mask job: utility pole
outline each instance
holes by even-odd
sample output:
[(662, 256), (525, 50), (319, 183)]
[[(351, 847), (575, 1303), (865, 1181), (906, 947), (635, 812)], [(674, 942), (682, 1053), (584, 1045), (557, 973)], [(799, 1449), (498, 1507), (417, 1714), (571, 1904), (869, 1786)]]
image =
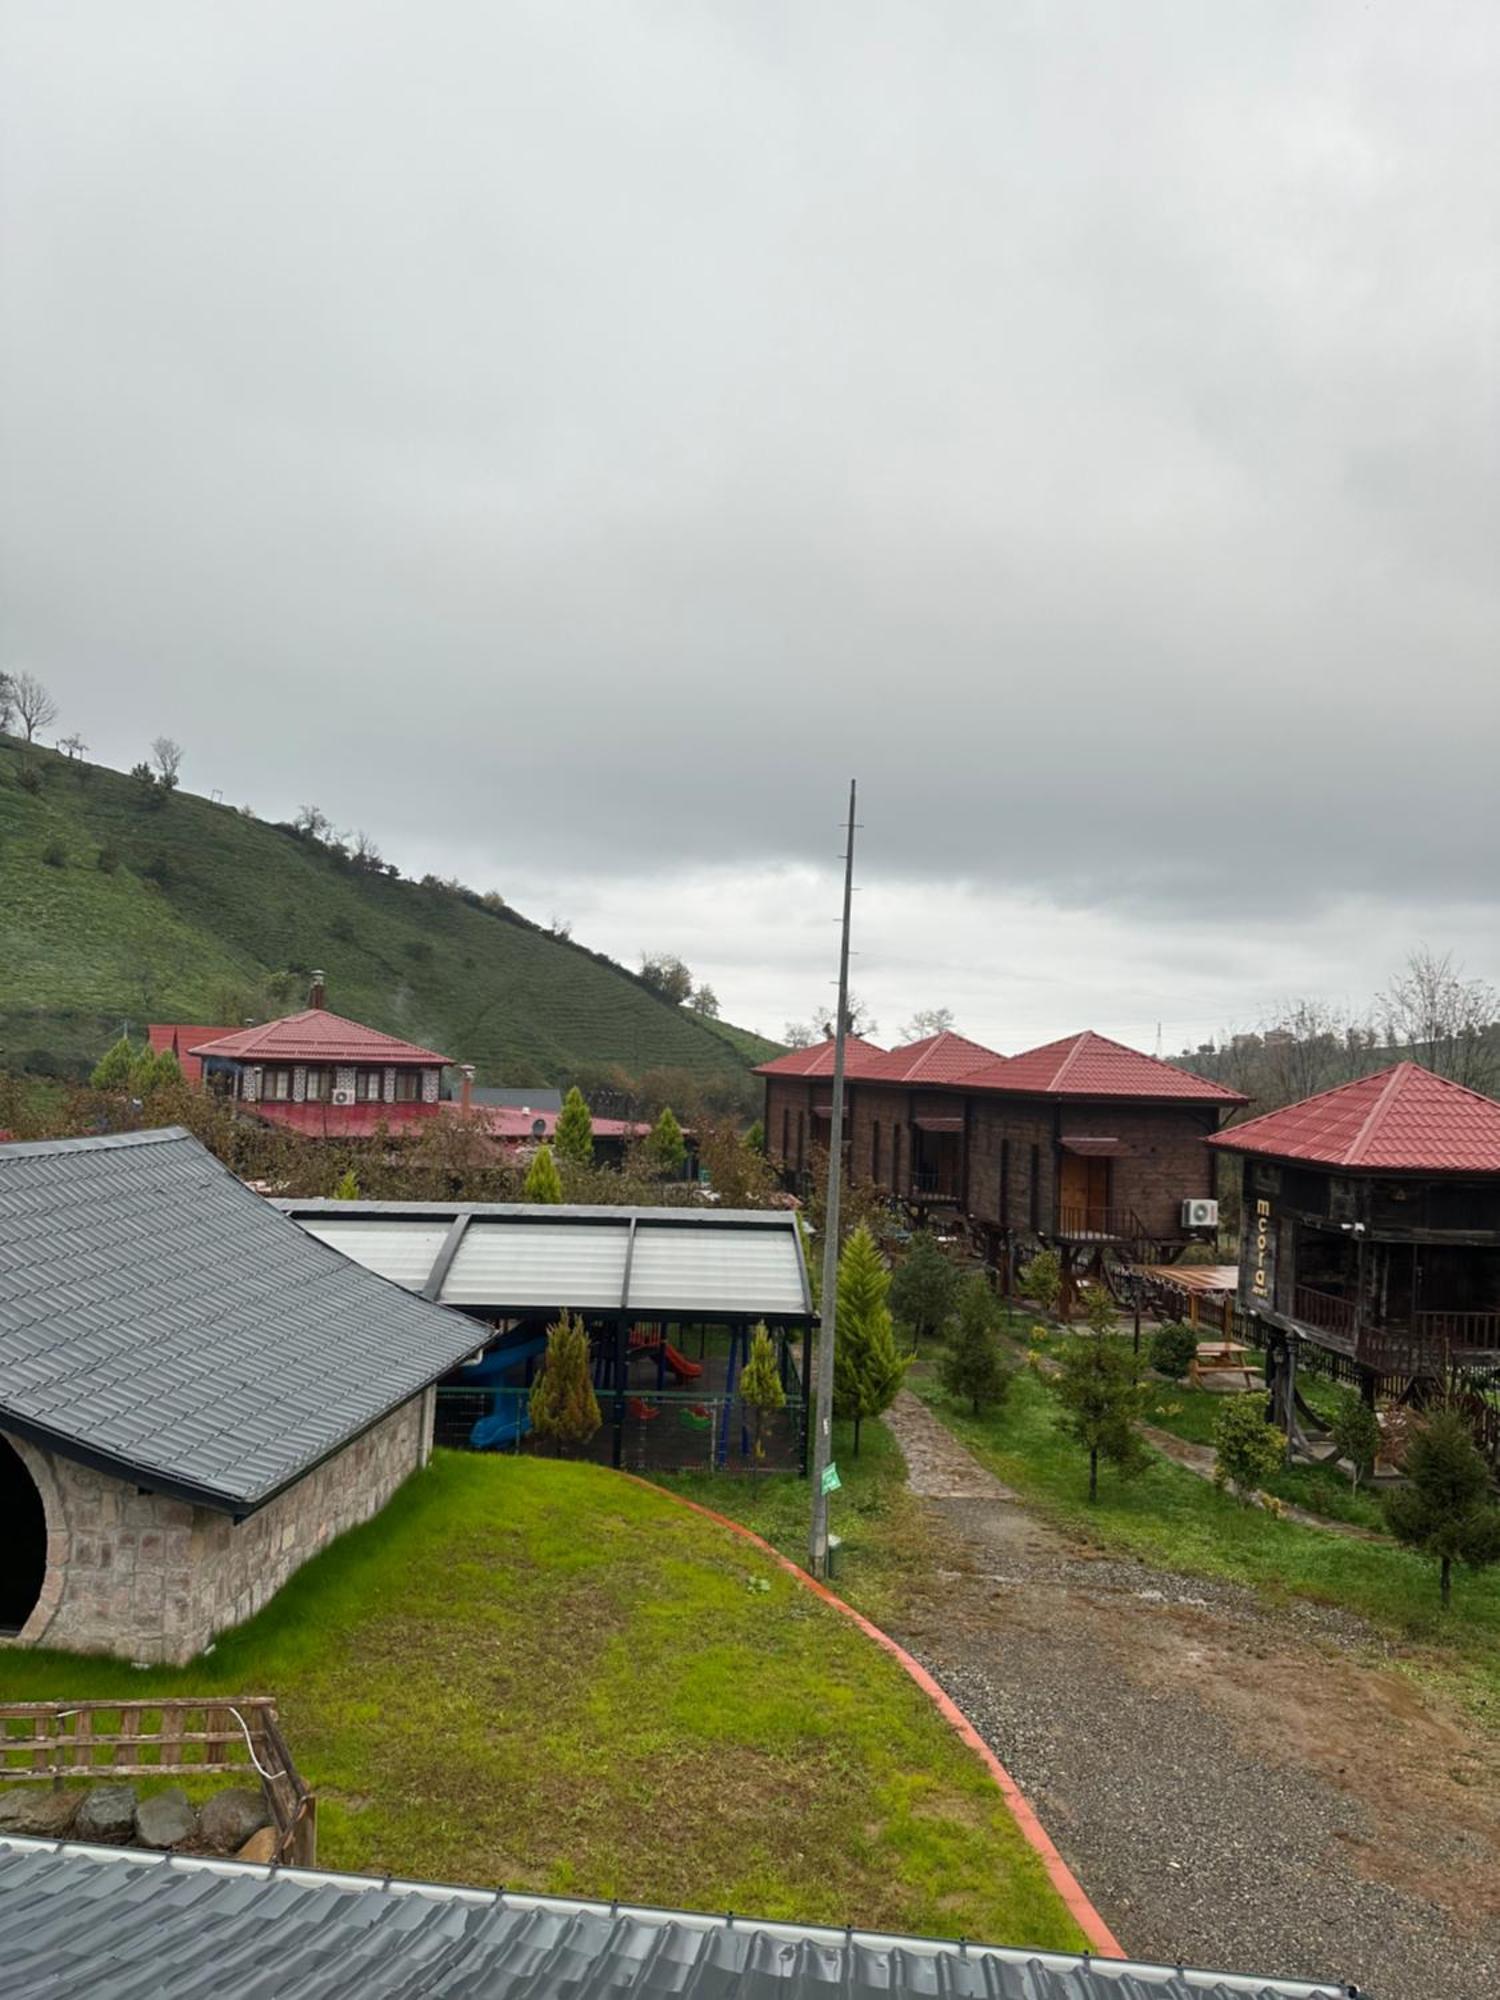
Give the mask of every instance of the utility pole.
[(831, 1117), (816, 1390), (809, 1570), (815, 1576), (827, 1575), (828, 1537), (828, 1498), (823, 1477), (830, 1463), (839, 1248), (839, 1210), (841, 1186), (846, 1043), (848, 1022), (848, 984), (855, 833), (856, 783), (851, 778), (847, 825)]

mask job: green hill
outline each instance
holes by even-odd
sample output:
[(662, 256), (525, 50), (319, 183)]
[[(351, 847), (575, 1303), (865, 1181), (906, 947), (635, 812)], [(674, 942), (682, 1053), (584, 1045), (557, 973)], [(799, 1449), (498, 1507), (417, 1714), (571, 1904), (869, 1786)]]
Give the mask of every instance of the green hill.
[(690, 1072), (704, 1081), (736, 1079), (777, 1045), (668, 1004), (623, 966), (543, 930), (493, 899), (427, 878), (421, 885), (360, 864), (316, 840), (180, 790), (167, 799), (128, 776), (0, 739), (0, 1067), (57, 1070), (92, 1061), (125, 1020), (137, 1034), (148, 1019), (226, 1023), (302, 1005), (308, 970), (324, 969), (333, 1009), (476, 1063), (481, 1082), (552, 1083), (613, 1066), (635, 1077), (660, 1068)]

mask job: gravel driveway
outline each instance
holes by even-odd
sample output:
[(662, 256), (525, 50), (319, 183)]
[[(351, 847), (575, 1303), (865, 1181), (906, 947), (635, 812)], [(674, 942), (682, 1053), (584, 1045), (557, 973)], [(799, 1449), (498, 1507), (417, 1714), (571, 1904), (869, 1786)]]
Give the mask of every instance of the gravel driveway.
[(887, 1418), (907, 1458), (910, 1483), (941, 1519), (942, 1566), (915, 1584), (901, 1638), (945, 1686), (1026, 1790), (1051, 1835), (1125, 1948), (1146, 1958), (1255, 1972), (1356, 1981), (1378, 2000), (1468, 2000), (1500, 1993), (1500, 1747), (1381, 1661), (1381, 1643), (1356, 1617), (1309, 1604), (1272, 1609), (1242, 1587), (1161, 1573), (1135, 1561), (1100, 1558), (1030, 1515), (907, 1390)]

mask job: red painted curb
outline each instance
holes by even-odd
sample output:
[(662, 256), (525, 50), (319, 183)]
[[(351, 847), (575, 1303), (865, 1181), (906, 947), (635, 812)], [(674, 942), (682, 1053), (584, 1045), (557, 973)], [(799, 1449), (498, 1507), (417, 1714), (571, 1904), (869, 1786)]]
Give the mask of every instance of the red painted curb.
[(1123, 1960), (1127, 1955), (1061, 1856), (1014, 1779), (959, 1708), (924, 1667), (895, 1640), (773, 1546), (739, 1522), (635, 1474), (626, 1473), (622, 1476), (720, 1525), (760, 1549), (803, 1586), (855, 1624), (867, 1636), (897, 1660), (959, 1736), (980, 1758), (998, 1785), (1024, 1838), (1038, 1855), (1049, 1878), (1094, 1950), (1101, 1956)]

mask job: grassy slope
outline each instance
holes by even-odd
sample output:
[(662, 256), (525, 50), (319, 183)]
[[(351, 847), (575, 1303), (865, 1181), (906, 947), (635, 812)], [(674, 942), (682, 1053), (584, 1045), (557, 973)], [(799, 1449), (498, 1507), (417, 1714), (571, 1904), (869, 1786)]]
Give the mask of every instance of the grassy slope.
[(1453, 1675), (1485, 1719), (1500, 1725), (1500, 1570), (1456, 1575), (1453, 1610), (1445, 1619), (1439, 1610), (1435, 1566), (1395, 1546), (1354, 1541), (1248, 1509), (1191, 1474), (1155, 1455), (1145, 1475), (1125, 1483), (1102, 1467), (1100, 1502), (1087, 1505), (1085, 1455), (1060, 1431), (1056, 1400), (1032, 1370), (1021, 1369), (1003, 1409), (976, 1419), (947, 1400), (930, 1374), (918, 1371), (911, 1386), (937, 1409), (950, 1429), (1005, 1481), (1057, 1522), (1094, 1543), (1182, 1573), (1230, 1578), (1248, 1584), (1272, 1598), (1299, 1596), (1347, 1608), (1419, 1647), (1410, 1664)]
[[(668, 1006), (626, 971), (518, 921), (410, 883), (354, 873), (316, 848), (220, 805), (180, 792), (160, 811), (143, 810), (131, 780), (97, 765), (82, 784), (59, 756), (33, 752), (45, 784), (37, 795), (17, 786), (17, 745), (0, 738), (0, 898), (6, 949), (0, 956), (0, 1043), (11, 1052), (39, 1048), (92, 1057), (121, 1018), (209, 1020), (224, 986), (255, 987), (265, 974), (291, 966), (324, 968), (335, 1009), (479, 1064), (482, 1079), (551, 1080), (584, 1063), (619, 1064), (634, 1075), (652, 1068), (680, 1068), (706, 1075), (743, 1069), (759, 1039)], [(113, 849), (121, 864), (111, 875), (95, 865), (100, 848)], [(53, 842), (65, 851), (66, 867), (48, 866), (42, 856)], [(145, 875), (153, 865), (166, 873), (162, 884)]]
[(442, 1454), (377, 1517), (302, 1570), (267, 1610), (189, 1670), (138, 1672), (121, 1663), (44, 1653), (0, 1653), (0, 1691), (10, 1699), (254, 1690), (276, 1696), (300, 1767), (320, 1792), (320, 1858), (331, 1866), (1057, 1946), (1078, 1945), (1071, 1922), (987, 1775), (894, 1662), (750, 1548), (648, 1489), (590, 1466)]

